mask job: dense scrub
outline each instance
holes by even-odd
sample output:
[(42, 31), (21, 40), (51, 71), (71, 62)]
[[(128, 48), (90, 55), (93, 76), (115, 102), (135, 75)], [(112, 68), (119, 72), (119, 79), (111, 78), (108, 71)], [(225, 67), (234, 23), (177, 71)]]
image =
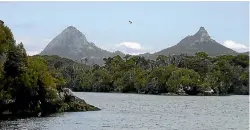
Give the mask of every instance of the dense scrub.
[[(11, 115), (20, 116), (35, 116), (40, 113), (40, 114), (44, 115), (56, 112), (69, 111), (77, 111), (96, 110), (99, 108), (96, 108), (79, 99), (75, 99), (73, 95), (66, 95), (63, 88), (67, 85), (67, 80), (65, 80), (61, 74), (50, 71), (50, 66), (46, 60), (42, 57), (28, 57), (22, 43), (16, 44), (11, 31), (6, 25), (0, 24), (0, 118), (7, 113)], [(53, 66), (56, 68), (58, 66)]]
[(104, 58), (105, 64), (102, 66), (95, 65), (91, 67), (88, 67), (75, 62), (71, 64), (61, 63), (61, 60), (52, 63), (57, 66), (60, 64), (59, 68), (55, 67), (51, 70), (57, 70), (58, 73), (62, 74), (67, 81), (69, 86), (73, 88), (75, 91), (96, 92), (102, 92), (143, 93), (154, 94), (173, 93), (178, 94), (181, 92), (190, 95), (203, 95), (207, 91), (213, 90), (215, 95), (225, 95), (232, 94), (249, 95), (249, 56), (241, 54), (236, 56), (226, 55), (214, 57), (209, 57), (205, 52), (199, 52), (194, 56), (188, 56), (184, 54), (180, 55), (168, 56), (159, 55), (156, 60), (145, 59), (144, 57), (127, 55), (124, 57), (116, 56), (114, 57)]

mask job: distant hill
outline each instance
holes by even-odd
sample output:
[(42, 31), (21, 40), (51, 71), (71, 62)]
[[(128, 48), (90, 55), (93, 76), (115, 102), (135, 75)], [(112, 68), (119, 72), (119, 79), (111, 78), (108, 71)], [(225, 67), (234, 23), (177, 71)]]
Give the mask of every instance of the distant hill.
[[(120, 51), (112, 52), (102, 49), (98, 47), (93, 43), (88, 41), (85, 35), (74, 27), (70, 26), (65, 29), (50, 42), (40, 54), (41, 55), (55, 55), (90, 65), (97, 64), (101, 65), (104, 63), (103, 58), (112, 57), (118, 55), (124, 58), (125, 54)], [(214, 40), (210, 37), (207, 31), (204, 27), (200, 27), (200, 29), (194, 35), (190, 35), (181, 40), (180, 42), (173, 46), (152, 54), (149, 53), (139, 54), (139, 56), (144, 56), (145, 58), (154, 59), (159, 55), (178, 55), (182, 53), (185, 53), (189, 55), (193, 55), (197, 52), (206, 52), (210, 56), (215, 56), (228, 54), (235, 55), (240, 54), (235, 51), (220, 44)]]
[(242, 54), (249, 55), (249, 51), (247, 52), (240, 53)]
[(113, 56), (118, 54), (120, 55), (124, 55), (123, 53), (116, 51), (118, 52), (113, 53), (106, 50), (104, 50), (98, 47), (93, 43), (88, 41), (87, 40), (84, 34), (72, 26), (70, 26), (65, 29), (50, 42), (40, 54), (41, 55), (57, 55), (61, 57), (63, 57), (74, 60), (74, 61), (81, 62), (88, 64), (102, 64), (104, 63), (103, 58)]
[(220, 44), (214, 40), (210, 37), (207, 31), (204, 27), (200, 27), (200, 28), (197, 33), (193, 34), (195, 35), (188, 36), (181, 40), (180, 42), (173, 46), (162, 50), (151, 55), (153, 56), (150, 57), (155, 57), (158, 55), (174, 55), (172, 54), (178, 55), (182, 53), (185, 53), (189, 55), (193, 55), (197, 52), (198, 52), (202, 51), (207, 53), (210, 56), (214, 56), (227, 54), (236, 55), (237, 53), (237, 52)]

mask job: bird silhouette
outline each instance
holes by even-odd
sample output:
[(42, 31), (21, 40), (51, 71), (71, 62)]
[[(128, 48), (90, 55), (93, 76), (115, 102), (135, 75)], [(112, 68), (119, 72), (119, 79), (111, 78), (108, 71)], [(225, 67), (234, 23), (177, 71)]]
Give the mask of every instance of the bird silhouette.
[(129, 21), (130, 24), (133, 24), (131, 23), (133, 22)]

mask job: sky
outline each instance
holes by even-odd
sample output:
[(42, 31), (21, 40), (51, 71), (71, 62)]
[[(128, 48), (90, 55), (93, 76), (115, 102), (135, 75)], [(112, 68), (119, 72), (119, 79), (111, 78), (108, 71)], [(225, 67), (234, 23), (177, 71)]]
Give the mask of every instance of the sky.
[[(89, 42), (94, 42), (94, 44), (104, 49), (111, 51), (119, 50), (125, 53), (134, 54), (148, 52), (152, 53), (177, 44), (180, 40), (189, 35), (192, 35), (198, 31), (201, 26), (205, 27), (212, 39), (223, 45), (233, 49), (239, 52), (244, 52), (249, 50), (249, 2), (162, 2), (155, 2), (150, 2), (0, 2), (0, 19), (4, 21), (6, 25), (10, 27), (17, 42), (23, 42), (28, 54), (31, 55), (40, 53), (50, 41), (68, 26), (74, 26), (84, 34)], [(130, 20), (134, 23), (129, 24)]]

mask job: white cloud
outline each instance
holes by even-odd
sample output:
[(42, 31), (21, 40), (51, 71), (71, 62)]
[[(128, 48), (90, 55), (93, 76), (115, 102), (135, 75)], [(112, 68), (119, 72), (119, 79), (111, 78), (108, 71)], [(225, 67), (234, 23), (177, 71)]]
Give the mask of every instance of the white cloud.
[(228, 40), (224, 41), (223, 45), (238, 52), (245, 52), (249, 51), (249, 47), (243, 44), (235, 42), (231, 40)]
[(148, 52), (150, 52), (151, 49), (148, 49), (151, 47), (142, 47), (140, 43), (134, 42), (121, 42), (123, 43), (116, 44), (114, 48), (114, 46), (112, 47), (108, 47), (111, 49), (106, 49), (113, 52), (118, 50), (126, 54), (136, 55)]
[(27, 53), (26, 51), (27, 55), (32, 56), (40, 53), (40, 51), (27, 51)]
[(136, 42), (123, 42), (115, 46), (124, 46), (128, 48), (139, 50), (143, 49), (142, 48), (140, 44)]

